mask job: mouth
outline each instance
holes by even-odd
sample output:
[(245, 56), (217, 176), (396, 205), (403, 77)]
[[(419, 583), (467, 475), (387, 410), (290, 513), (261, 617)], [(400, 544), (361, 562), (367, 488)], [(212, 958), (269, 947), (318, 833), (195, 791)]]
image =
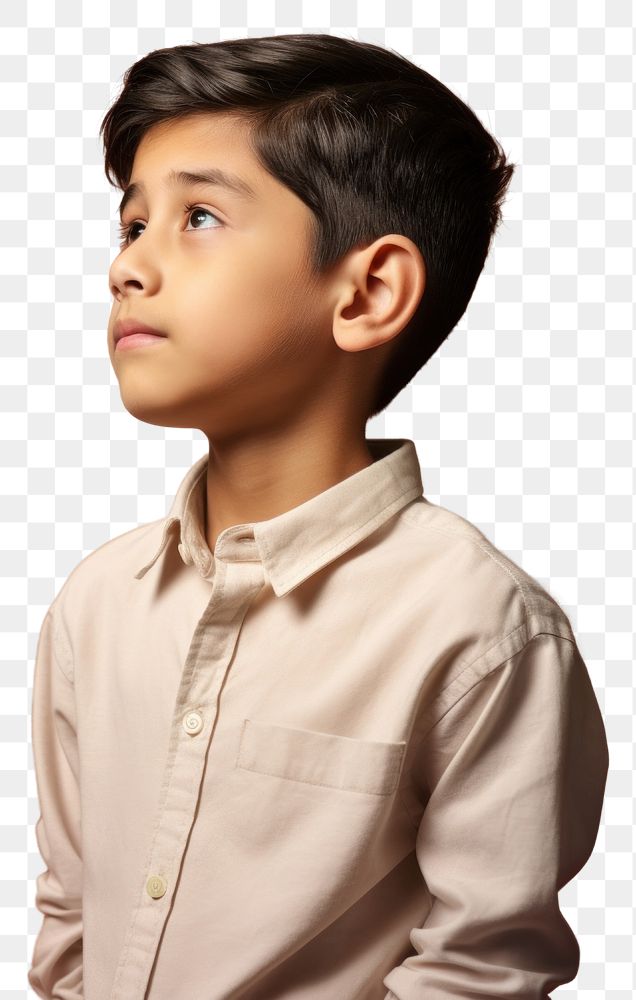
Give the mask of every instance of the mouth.
[(164, 332), (134, 319), (126, 319), (116, 321), (114, 328), (114, 339), (115, 351), (126, 350), (159, 342), (167, 337)]

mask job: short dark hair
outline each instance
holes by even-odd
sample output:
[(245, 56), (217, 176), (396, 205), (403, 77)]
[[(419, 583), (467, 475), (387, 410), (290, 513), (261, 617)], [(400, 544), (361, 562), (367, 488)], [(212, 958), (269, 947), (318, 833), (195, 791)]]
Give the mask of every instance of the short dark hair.
[(126, 69), (121, 92), (102, 120), (106, 177), (122, 189), (129, 183), (135, 152), (144, 133), (156, 124), (197, 113), (232, 112), (250, 122), (250, 143), (262, 166), (303, 200), (313, 212), (310, 263), (316, 273), (323, 273), (354, 247), (367, 245), (382, 235), (397, 232), (411, 239), (421, 252), (426, 268), (426, 287), (412, 319), (398, 335), (379, 379), (369, 418), (385, 408), (437, 350), (465, 312), (501, 218), (501, 206), (515, 167), (469, 106), (432, 75), (394, 51), (373, 44), (328, 34), (301, 33), (194, 43), (153, 50)]

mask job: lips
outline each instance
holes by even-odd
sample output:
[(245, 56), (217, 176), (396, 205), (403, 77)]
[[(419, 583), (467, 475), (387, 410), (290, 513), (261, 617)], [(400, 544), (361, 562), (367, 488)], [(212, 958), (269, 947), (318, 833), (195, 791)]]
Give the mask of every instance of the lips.
[(143, 334), (164, 337), (168, 336), (163, 331), (159, 330), (132, 318), (117, 320), (114, 326), (114, 344), (117, 345), (118, 341), (125, 337), (137, 334)]

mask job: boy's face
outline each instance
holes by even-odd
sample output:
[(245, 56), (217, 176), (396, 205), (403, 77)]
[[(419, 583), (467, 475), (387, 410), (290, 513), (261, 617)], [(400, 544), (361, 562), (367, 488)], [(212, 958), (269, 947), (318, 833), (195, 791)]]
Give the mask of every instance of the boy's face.
[[(127, 203), (121, 216), (124, 225), (134, 224), (127, 243), (111, 265), (109, 279), (113, 302), (108, 327), (108, 350), (126, 409), (141, 420), (159, 425), (198, 428), (212, 437), (273, 424), (314, 401), (344, 354), (333, 340), (331, 321), (335, 297), (310, 271), (307, 263), (310, 211), (303, 201), (262, 167), (248, 146), (246, 125), (226, 114), (197, 115), (156, 126), (144, 135), (135, 155), (130, 180), (146, 188)], [(255, 192), (249, 198), (219, 185), (169, 186), (165, 178), (171, 170), (195, 172), (216, 167), (241, 177)], [(117, 319), (134, 319), (165, 332), (168, 336), (148, 346), (116, 351), (112, 331)]]

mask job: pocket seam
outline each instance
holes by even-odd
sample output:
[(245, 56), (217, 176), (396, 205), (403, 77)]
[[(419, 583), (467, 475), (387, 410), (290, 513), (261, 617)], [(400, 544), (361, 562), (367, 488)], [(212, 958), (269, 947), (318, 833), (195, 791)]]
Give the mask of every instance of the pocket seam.
[[(235, 767), (258, 774), (262, 774), (279, 778), (283, 780), (324, 787), (332, 788), (338, 791), (350, 791), (366, 795), (374, 795), (384, 799), (394, 794), (399, 786), (399, 780), (406, 749), (406, 743), (402, 741), (384, 744), (393, 748), (389, 753), (394, 753), (393, 771), (387, 771), (387, 779), (390, 786), (387, 790), (381, 791), (348, 783), (344, 784), (336, 784), (326, 781), (319, 781), (304, 777), (272, 771), (260, 766), (256, 767), (241, 761), (243, 748), (244, 748), (248, 723), (255, 722), (253, 734), (258, 731), (258, 727), (270, 727), (275, 730), (295, 731), (296, 727), (285, 726), (274, 723), (264, 723), (257, 720), (243, 719), (237, 754), (235, 760)], [(348, 739), (337, 734), (327, 733), (315, 730), (301, 730), (297, 731), (333, 738), (335, 741)], [(379, 743), (383, 741), (354, 741), (360, 744), (366, 742)]]

